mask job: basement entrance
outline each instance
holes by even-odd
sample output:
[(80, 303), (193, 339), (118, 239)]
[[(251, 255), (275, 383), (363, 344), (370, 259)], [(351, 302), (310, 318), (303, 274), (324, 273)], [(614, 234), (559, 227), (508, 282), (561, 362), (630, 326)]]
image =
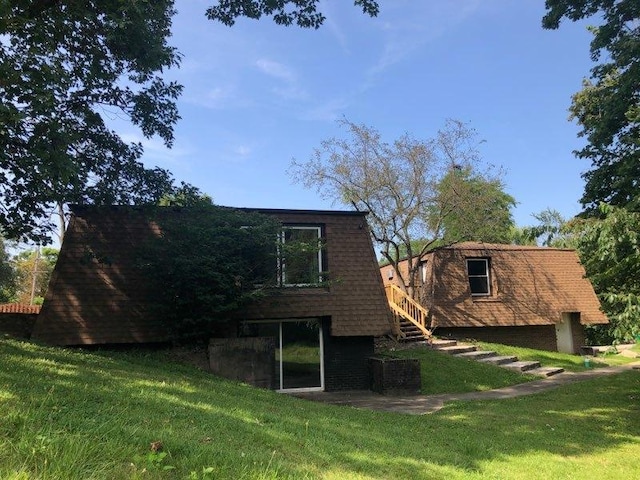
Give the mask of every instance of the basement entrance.
[(244, 337), (272, 337), (275, 341), (274, 364), (275, 386), (278, 391), (320, 391), (324, 389), (324, 372), (322, 332), (320, 319), (313, 318), (311, 319), (292, 319), (276, 321), (259, 321), (242, 323), (240, 335)]

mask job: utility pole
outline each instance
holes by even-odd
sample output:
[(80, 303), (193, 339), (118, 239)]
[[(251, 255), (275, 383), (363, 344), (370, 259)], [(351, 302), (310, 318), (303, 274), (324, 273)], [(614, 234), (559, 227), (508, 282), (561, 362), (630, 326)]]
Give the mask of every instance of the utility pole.
[(37, 283), (38, 272), (40, 253), (40, 246), (36, 244), (34, 263), (33, 265), (32, 278), (30, 297), (30, 301), (29, 304), (32, 305), (34, 304), (34, 301)]

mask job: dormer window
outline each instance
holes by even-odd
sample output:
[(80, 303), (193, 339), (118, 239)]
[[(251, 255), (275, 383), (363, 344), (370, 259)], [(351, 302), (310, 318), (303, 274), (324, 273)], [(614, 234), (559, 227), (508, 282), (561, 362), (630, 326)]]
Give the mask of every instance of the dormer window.
[(489, 258), (470, 258), (466, 260), (467, 264), (467, 270), (470, 288), (472, 296), (489, 296), (491, 293), (490, 286), (489, 263)]

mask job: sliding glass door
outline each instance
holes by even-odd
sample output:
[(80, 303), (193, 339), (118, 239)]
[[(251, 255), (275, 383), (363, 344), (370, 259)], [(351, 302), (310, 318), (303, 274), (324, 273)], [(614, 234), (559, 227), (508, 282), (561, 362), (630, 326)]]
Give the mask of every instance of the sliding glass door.
[(322, 337), (321, 323), (319, 319), (298, 319), (291, 320), (264, 322), (248, 322), (243, 325), (242, 336), (249, 336), (272, 337), (275, 341), (274, 361), (275, 365), (275, 388), (282, 391), (304, 391), (323, 390), (324, 384)]

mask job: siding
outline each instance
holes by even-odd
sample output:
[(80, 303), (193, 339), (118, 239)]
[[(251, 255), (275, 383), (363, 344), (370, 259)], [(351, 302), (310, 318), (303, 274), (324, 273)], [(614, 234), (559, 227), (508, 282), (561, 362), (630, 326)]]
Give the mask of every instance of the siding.
[[(428, 273), (427, 282), (420, 286), (420, 301), (430, 312), (433, 326), (440, 328), (459, 327), (515, 327), (529, 325), (553, 325), (560, 321), (563, 312), (580, 313), (580, 323), (584, 325), (609, 323), (601, 309), (599, 301), (574, 250), (523, 246), (472, 243), (467, 242), (435, 250), (423, 257), (427, 261)], [(491, 295), (486, 297), (472, 297), (466, 270), (466, 258), (490, 258)], [(387, 266), (381, 272), (384, 283), (388, 282)]]
[[(158, 234), (158, 226), (149, 220), (143, 207), (109, 206), (104, 207), (76, 207), (63, 243), (44, 303), (33, 332), (33, 338), (46, 343), (62, 345), (135, 343), (163, 342), (168, 339), (167, 334), (149, 312), (147, 301), (148, 292), (145, 279), (135, 266), (137, 249), (147, 239)], [(390, 332), (390, 317), (364, 214), (359, 212), (278, 210), (257, 210), (263, 213), (276, 216), (284, 223), (323, 225), (326, 239), (326, 263), (330, 280), (328, 286), (319, 288), (274, 289), (273, 294), (238, 315), (242, 319), (321, 317), (331, 317), (331, 336), (357, 336), (382, 335)]]

